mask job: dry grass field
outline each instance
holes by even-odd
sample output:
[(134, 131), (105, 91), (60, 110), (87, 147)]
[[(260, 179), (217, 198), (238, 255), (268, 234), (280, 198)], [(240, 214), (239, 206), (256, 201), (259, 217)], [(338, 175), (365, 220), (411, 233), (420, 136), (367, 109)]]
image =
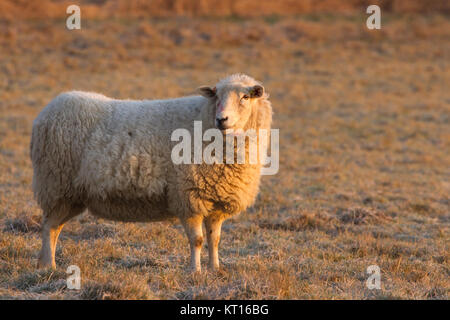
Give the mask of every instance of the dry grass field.
[[(382, 13), (382, 30), (368, 30), (365, 26), (366, 14), (349, 14), (311, 13), (295, 16), (268, 15), (260, 17), (146, 17), (82, 18), (82, 30), (68, 31), (63, 18), (41, 19), (0, 19), (0, 299), (449, 299), (450, 154), (450, 18), (442, 13), (416, 14)], [(31, 188), (32, 173), (29, 150), (32, 121), (43, 107), (59, 92), (74, 89), (96, 91), (118, 98), (152, 99), (190, 95), (197, 86), (215, 83), (220, 77), (236, 72), (244, 72), (262, 81), (270, 94), (274, 109), (274, 128), (280, 128), (280, 169), (277, 175), (263, 177), (261, 191), (255, 206), (224, 224), (220, 252), (223, 269), (218, 275), (207, 271), (192, 276), (188, 271), (188, 242), (180, 225), (170, 223), (128, 224), (97, 219), (86, 213), (68, 223), (61, 234), (57, 249), (57, 271), (36, 270), (41, 212), (34, 200)], [(73, 263), (81, 268), (82, 286), (79, 291), (66, 289), (66, 268)], [(378, 265), (381, 270), (381, 290), (369, 290), (365, 285), (368, 265)], [(206, 264), (207, 252), (204, 248), (202, 260)]]

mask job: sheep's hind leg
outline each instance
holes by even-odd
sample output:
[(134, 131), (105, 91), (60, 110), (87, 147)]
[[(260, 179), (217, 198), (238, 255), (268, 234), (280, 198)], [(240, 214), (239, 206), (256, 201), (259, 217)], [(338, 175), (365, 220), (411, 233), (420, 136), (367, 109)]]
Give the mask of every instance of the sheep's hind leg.
[(190, 267), (193, 272), (201, 272), (201, 251), (203, 243), (202, 217), (191, 217), (186, 219), (182, 219), (182, 223), (185, 229), (190, 245), (191, 254), (190, 263)]
[(83, 212), (85, 208), (80, 206), (73, 206), (69, 207), (63, 206), (58, 209), (46, 211), (44, 213), (44, 217), (42, 227), (42, 247), (39, 255), (38, 264), (38, 268), (56, 268), (55, 258), (56, 244), (60, 233), (65, 223), (72, 218)]
[(213, 214), (205, 218), (205, 224), (207, 237), (209, 256), (209, 268), (214, 271), (219, 271), (219, 263), (218, 248), (220, 240), (221, 228), (223, 222), (223, 218), (219, 216)]

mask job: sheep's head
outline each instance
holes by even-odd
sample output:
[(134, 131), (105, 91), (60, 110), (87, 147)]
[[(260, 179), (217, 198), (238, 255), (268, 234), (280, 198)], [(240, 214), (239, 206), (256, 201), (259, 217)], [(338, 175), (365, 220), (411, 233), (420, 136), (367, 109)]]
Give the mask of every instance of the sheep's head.
[(206, 86), (198, 88), (198, 92), (203, 96), (209, 99), (215, 108), (214, 122), (216, 127), (225, 133), (230, 130), (236, 131), (241, 130), (246, 130), (249, 126), (248, 124), (253, 115), (257, 113), (258, 106), (260, 101), (267, 98), (264, 88), (261, 84), (252, 78), (246, 75), (236, 74), (222, 80), (213, 88)]

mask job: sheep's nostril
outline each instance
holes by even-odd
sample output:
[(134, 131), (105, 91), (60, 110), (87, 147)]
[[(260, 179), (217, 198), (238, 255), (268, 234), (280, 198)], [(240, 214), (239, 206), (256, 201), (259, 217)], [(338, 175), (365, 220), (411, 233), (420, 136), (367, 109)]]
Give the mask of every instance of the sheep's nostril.
[(224, 117), (226, 118), (217, 118), (216, 121), (220, 124), (222, 124), (228, 120), (228, 117)]
[(226, 118), (216, 118), (217, 126), (221, 130), (225, 128), (225, 123), (228, 119), (228, 117), (224, 117)]

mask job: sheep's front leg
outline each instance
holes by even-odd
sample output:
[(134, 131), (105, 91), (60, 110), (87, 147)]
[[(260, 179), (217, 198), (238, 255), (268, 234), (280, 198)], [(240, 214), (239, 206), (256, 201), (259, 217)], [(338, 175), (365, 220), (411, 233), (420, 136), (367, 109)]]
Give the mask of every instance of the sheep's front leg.
[(197, 272), (201, 272), (201, 251), (203, 243), (203, 236), (202, 223), (203, 217), (192, 217), (184, 219), (183, 223), (190, 245), (191, 254), (190, 263), (190, 267), (192, 271)]
[(223, 222), (223, 218), (212, 214), (205, 219), (205, 224), (208, 244), (209, 258), (209, 265), (210, 269), (215, 271), (219, 270), (219, 266), (218, 247), (220, 241), (221, 227)]

